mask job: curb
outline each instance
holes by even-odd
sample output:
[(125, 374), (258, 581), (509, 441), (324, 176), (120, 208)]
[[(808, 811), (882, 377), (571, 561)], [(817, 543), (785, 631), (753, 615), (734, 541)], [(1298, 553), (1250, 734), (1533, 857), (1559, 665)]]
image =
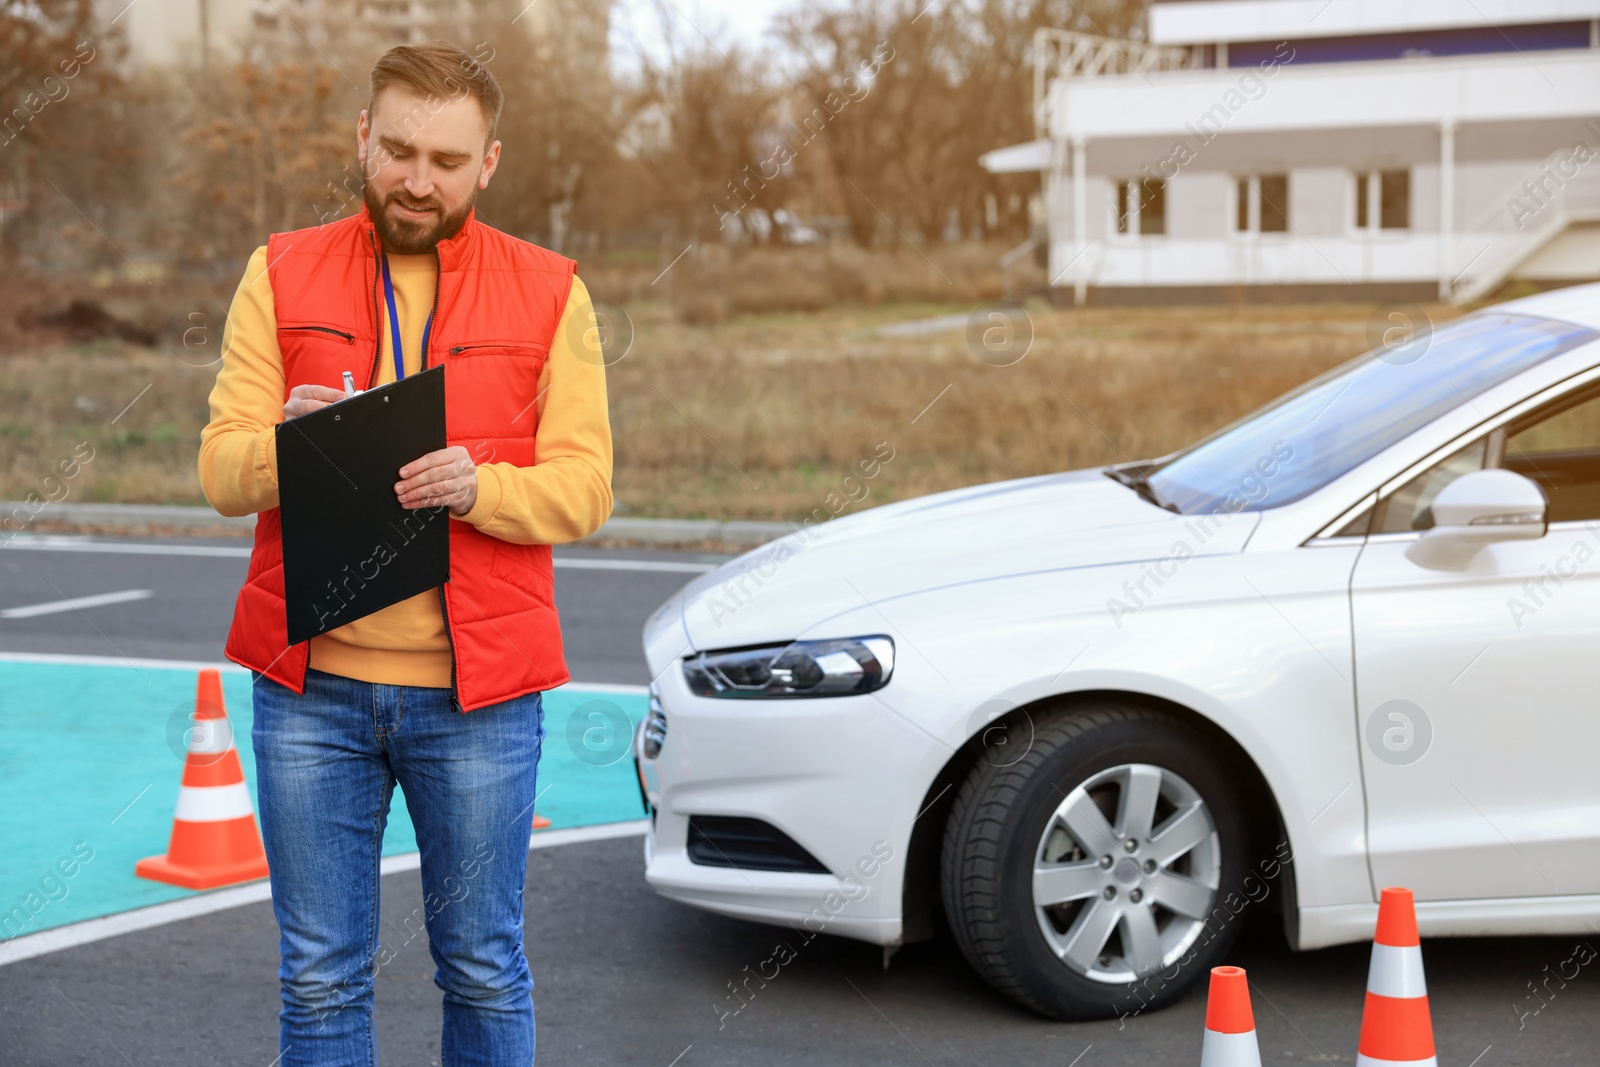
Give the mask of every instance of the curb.
[(612, 517), (589, 540), (625, 540), (656, 544), (675, 544), (701, 542), (718, 542), (733, 546), (758, 547), (799, 529), (797, 524), (748, 520), (708, 520)]
[[(12, 530), (39, 523), (124, 530), (155, 528), (186, 531), (221, 528), (229, 532), (252, 530), (255, 523), (255, 516), (223, 517), (208, 507), (167, 505), (143, 505), (100, 503), (45, 503), (41, 509), (18, 501), (0, 501), (0, 528)], [(780, 522), (612, 517), (588, 541), (627, 541), (651, 545), (666, 545), (717, 542), (731, 546), (758, 547), (795, 530), (798, 526)]]
[(18, 501), (0, 501), (0, 521), (10, 530), (12, 522), (21, 522), (26, 526), (38, 522), (117, 527), (159, 526), (166, 527), (232, 527), (247, 530), (254, 528), (255, 516), (224, 517), (208, 507), (160, 505), (137, 505), (102, 503), (59, 503), (45, 502), (42, 507)]

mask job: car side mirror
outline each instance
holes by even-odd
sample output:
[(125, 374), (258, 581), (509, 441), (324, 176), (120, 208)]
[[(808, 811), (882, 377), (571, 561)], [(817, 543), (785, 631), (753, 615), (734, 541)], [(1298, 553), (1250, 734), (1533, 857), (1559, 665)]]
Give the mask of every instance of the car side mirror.
[(1430, 569), (1463, 570), (1486, 544), (1504, 541), (1536, 539), (1547, 533), (1547, 498), (1538, 484), (1524, 476), (1505, 469), (1485, 469), (1462, 475), (1441, 488), (1430, 508), (1436, 524), (1407, 548), (1405, 555), (1413, 562)]

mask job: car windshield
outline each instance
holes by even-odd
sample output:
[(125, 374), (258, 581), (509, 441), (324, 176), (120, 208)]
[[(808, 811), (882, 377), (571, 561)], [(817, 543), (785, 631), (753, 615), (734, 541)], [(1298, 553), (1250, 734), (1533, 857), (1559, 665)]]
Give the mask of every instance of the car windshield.
[(1193, 445), (1145, 477), (1147, 496), (1180, 513), (1267, 509), (1293, 502), (1319, 489), (1454, 408), (1538, 364), (1599, 336), (1600, 332), (1569, 323), (1505, 313), (1487, 313), (1467, 317), (1395, 347), (1378, 349), (1333, 369)]

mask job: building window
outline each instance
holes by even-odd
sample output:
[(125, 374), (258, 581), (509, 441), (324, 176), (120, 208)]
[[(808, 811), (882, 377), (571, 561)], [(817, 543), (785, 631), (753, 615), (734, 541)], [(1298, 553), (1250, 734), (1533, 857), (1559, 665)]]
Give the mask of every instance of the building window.
[(1119, 234), (1160, 235), (1166, 234), (1165, 217), (1165, 180), (1148, 178), (1118, 181), (1115, 186), (1115, 232)]
[(1288, 232), (1288, 178), (1287, 174), (1260, 175), (1258, 186), (1260, 205), (1260, 221), (1259, 228), (1261, 232)]
[(1140, 225), (1139, 232), (1144, 235), (1161, 235), (1166, 233), (1165, 220), (1165, 181), (1161, 179), (1143, 179), (1138, 183), (1140, 187)]
[(1234, 230), (1239, 233), (1282, 233), (1288, 231), (1288, 175), (1280, 173), (1240, 177), (1235, 180), (1234, 215)]
[(1405, 169), (1360, 171), (1354, 174), (1355, 196), (1355, 225), (1358, 230), (1383, 230), (1406, 229), (1410, 227), (1410, 171)]

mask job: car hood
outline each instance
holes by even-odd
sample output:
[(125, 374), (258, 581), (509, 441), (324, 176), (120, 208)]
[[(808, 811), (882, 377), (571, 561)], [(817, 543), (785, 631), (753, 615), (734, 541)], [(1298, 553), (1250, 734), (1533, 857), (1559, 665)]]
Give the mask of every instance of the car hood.
[(747, 553), (694, 580), (651, 618), (644, 639), (653, 665), (684, 651), (734, 647), (820, 635), (831, 617), (891, 598), (951, 585), (975, 583), (1036, 572), (1157, 560), (1185, 551), (1197, 556), (1239, 552), (1257, 522), (1256, 513), (1242, 513), (1225, 521), (1175, 514), (1152, 504), (1096, 468), (970, 487), (890, 504), (808, 527)]

